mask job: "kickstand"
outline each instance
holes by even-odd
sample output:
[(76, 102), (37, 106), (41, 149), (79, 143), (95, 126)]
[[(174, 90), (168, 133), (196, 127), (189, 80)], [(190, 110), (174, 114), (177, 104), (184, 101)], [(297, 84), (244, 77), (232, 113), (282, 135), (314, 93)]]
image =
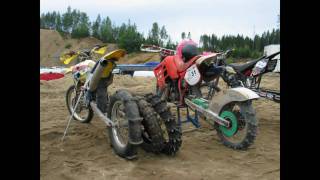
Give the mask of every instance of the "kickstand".
[(63, 142), (64, 141), (64, 137), (66, 136), (68, 128), (69, 128), (71, 121), (74, 115), (76, 109), (79, 103), (80, 99), (83, 94), (83, 91), (81, 91), (78, 99), (77, 100), (77, 101), (73, 109), (72, 108), (72, 113), (68, 121), (68, 123), (65, 129), (64, 134), (61, 140)]

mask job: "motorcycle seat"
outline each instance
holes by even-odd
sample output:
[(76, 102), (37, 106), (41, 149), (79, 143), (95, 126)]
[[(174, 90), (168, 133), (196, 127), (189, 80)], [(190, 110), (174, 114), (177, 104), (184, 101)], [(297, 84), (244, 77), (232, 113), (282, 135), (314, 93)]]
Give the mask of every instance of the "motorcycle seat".
[(240, 64), (232, 63), (228, 65), (230, 66), (236, 70), (236, 71), (241, 72), (242, 72), (250, 68), (254, 68), (253, 67), (257, 62), (261, 60), (262, 59), (259, 59), (255, 60), (249, 61), (244, 64)]
[(202, 56), (196, 56), (191, 59), (187, 62), (185, 63), (179, 56), (175, 55), (174, 58), (174, 62), (177, 68), (178, 73), (185, 71), (186, 69), (190, 67), (191, 63), (192, 65), (194, 61), (201, 57)]

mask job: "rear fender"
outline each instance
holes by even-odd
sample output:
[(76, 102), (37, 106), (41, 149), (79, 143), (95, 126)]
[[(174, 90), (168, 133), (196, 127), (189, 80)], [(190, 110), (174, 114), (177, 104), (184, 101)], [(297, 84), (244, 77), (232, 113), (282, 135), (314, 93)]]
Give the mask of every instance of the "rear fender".
[(220, 93), (213, 97), (209, 105), (210, 110), (218, 114), (219, 114), (222, 108), (227, 104), (231, 102), (242, 102), (259, 98), (258, 94), (257, 94), (253, 91), (247, 88), (242, 87), (238, 87), (236, 88), (228, 89), (223, 92)]
[(197, 67), (198, 66), (202, 65), (201, 64), (206, 62), (207, 61), (215, 61), (217, 58), (218, 54), (217, 53), (213, 53), (208, 55), (203, 55), (199, 58), (196, 60)]

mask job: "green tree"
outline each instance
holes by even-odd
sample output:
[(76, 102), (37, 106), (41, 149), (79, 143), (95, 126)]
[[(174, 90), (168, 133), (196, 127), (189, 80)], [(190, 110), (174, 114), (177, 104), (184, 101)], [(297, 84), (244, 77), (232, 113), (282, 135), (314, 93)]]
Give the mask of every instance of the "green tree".
[(205, 35), (200, 36), (200, 43), (202, 47), (202, 49), (206, 51), (210, 50), (210, 36), (207, 35), (207, 34), (203, 34)]
[(191, 33), (189, 31), (188, 34), (187, 38), (190, 39), (191, 39)]
[(80, 22), (81, 12), (78, 10), (74, 9), (71, 14), (72, 18), (72, 30), (78, 27), (78, 26)]
[(62, 27), (63, 29), (62, 24), (60, 13), (57, 13), (56, 18), (56, 29), (58, 32), (62, 32)]
[(160, 31), (160, 40), (161, 38), (160, 42), (160, 46), (164, 46), (165, 41), (168, 39), (167, 29), (166, 31), (165, 26), (162, 26), (161, 30)]
[(43, 12), (40, 17), (40, 28), (45, 29), (47, 29), (45, 15)]
[(137, 51), (139, 51), (139, 48), (142, 42), (144, 41), (143, 38), (142, 34), (139, 33), (135, 24), (133, 25), (132, 26), (129, 22), (124, 32), (120, 33), (118, 44), (120, 48), (124, 48), (129, 53)]
[(119, 39), (119, 35), (120, 27), (119, 27), (114, 24), (112, 26), (112, 35), (114, 39), (114, 42), (117, 42)]
[(155, 22), (152, 24), (152, 28), (150, 32), (149, 30), (148, 38), (147, 39), (147, 43), (159, 46), (161, 45), (160, 42), (161, 44), (160, 34), (160, 30), (159, 26), (157, 22)]
[(71, 12), (71, 8), (70, 5), (67, 9), (67, 12), (62, 15), (62, 19), (63, 31), (69, 33), (71, 32), (72, 24), (73, 26), (73, 21)]
[(96, 20), (93, 24), (92, 27), (92, 36), (98, 39), (99, 39), (101, 38), (99, 30), (101, 22), (101, 18), (99, 13)]
[(183, 39), (187, 38), (186, 37), (186, 36), (185, 32), (182, 32), (181, 37)]
[[(79, 16), (79, 18), (79, 20), (78, 19), (75, 21), (78, 21), (74, 26), (72, 30), (71, 37), (74, 38), (79, 38), (88, 37), (90, 34), (89, 29), (90, 27), (89, 18), (86, 13), (82, 13), (78, 12), (74, 15), (77, 16)], [(76, 18), (78, 17), (74, 17)]]
[(277, 24), (277, 28), (280, 29), (280, 14), (278, 14)]
[(102, 21), (102, 23), (100, 27), (100, 31), (101, 39), (102, 41), (107, 43), (111, 43), (115, 42), (115, 40), (113, 36), (112, 29), (112, 25), (111, 21), (109, 17), (108, 17)]
[(214, 34), (212, 34), (210, 39), (208, 40), (210, 40), (210, 44), (209, 48), (211, 51), (215, 51), (216, 50), (218, 45), (216, 44), (218, 44), (217, 41), (218, 43), (217, 36)]
[(280, 42), (280, 29), (276, 29), (275, 31), (274, 29), (274, 35), (273, 36), (274, 40), (274, 44), (279, 44)]
[(121, 36), (126, 32), (127, 26), (125, 23), (121, 23), (123, 24), (119, 27), (114, 26), (113, 29), (112, 33), (114, 38), (115, 38), (115, 42), (118, 42), (120, 37)]
[(166, 44), (165, 48), (170, 49), (175, 49), (176, 47), (176, 46), (172, 41), (170, 37), (168, 37), (168, 40)]
[(44, 23), (40, 15), (40, 29), (43, 29), (44, 27)]
[(44, 20), (46, 29), (55, 29), (55, 20), (56, 12), (51, 13), (49, 12), (48, 12), (44, 15), (43, 20)]
[(54, 10), (50, 15), (50, 22), (51, 26), (50, 24), (50, 29), (55, 29), (55, 25), (56, 25), (55, 21), (56, 17), (56, 13)]

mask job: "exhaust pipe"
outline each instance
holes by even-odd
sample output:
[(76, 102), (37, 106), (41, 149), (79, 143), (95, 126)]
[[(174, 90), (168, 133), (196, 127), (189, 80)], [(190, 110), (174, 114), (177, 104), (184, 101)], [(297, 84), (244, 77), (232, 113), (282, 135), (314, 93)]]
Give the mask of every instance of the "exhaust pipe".
[(89, 91), (93, 92), (94, 91), (97, 89), (98, 83), (101, 78), (102, 75), (105, 67), (106, 67), (108, 63), (107, 60), (106, 60), (103, 59), (98, 62), (97, 63), (96, 67), (93, 69), (94, 71), (90, 80), (89, 89)]
[(143, 143), (143, 140), (141, 134), (142, 134), (141, 125), (142, 127), (141, 122), (143, 119), (140, 115), (138, 106), (136, 102), (132, 96), (128, 91), (124, 90), (119, 90), (116, 92), (116, 96), (118, 96), (124, 103), (125, 110), (126, 114), (126, 118), (128, 119), (129, 131), (129, 143), (134, 145), (138, 145)]

